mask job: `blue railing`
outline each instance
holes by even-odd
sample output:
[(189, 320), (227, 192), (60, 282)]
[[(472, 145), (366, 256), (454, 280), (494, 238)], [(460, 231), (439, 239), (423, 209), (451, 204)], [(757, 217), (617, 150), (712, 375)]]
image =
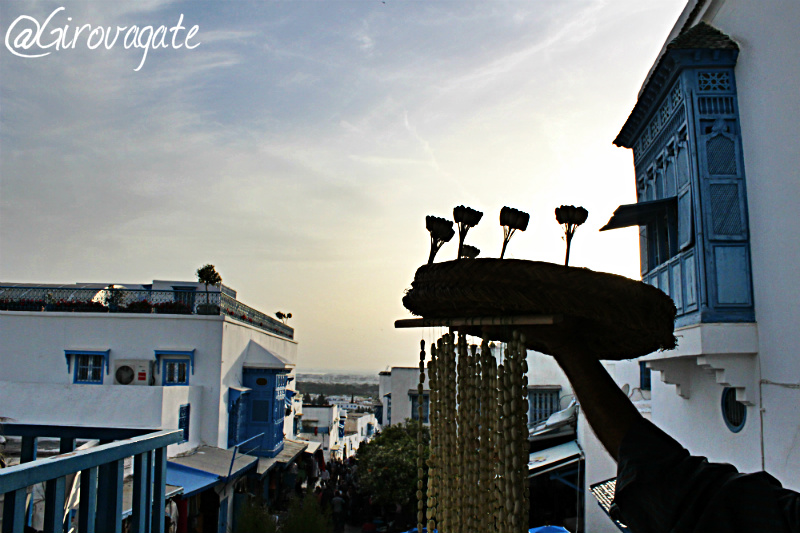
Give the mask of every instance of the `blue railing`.
[[(234, 451), (232, 456), (229, 470), (227, 478), (230, 478), (233, 470), (234, 462), (235, 464), (236, 455), (245, 444), (249, 443), (254, 440), (262, 438), (266, 434), (262, 432), (241, 442), (234, 447)], [(241, 454), (247, 454), (259, 448), (262, 445), (259, 443), (254, 446), (246, 451), (242, 451)]]
[(132, 289), (117, 287), (56, 287), (34, 286), (0, 285), (0, 310), (18, 311), (86, 312), (109, 313), (146, 313), (169, 314), (227, 315), (266, 331), (293, 340), (293, 328), (239, 301), (225, 292), (206, 292), (201, 289), (195, 291), (183, 290), (160, 290)]
[[(122, 528), (124, 459), (133, 457), (133, 496), (131, 520), (131, 531), (138, 533), (163, 533), (166, 484), (166, 446), (182, 441), (182, 430), (162, 431), (107, 428), (87, 428), (4, 424), (2, 430), (6, 436), (22, 436), (20, 464), (0, 470), (0, 494), (4, 494), (2, 533), (22, 533), (28, 520), (26, 505), (28, 487), (41, 483), (45, 483), (44, 531), (48, 533), (63, 533), (65, 524), (66, 476), (80, 473), (78, 533), (120, 533)], [(60, 438), (60, 455), (36, 461), (37, 440), (41, 437)], [(88, 449), (75, 451), (75, 439), (97, 439), (102, 444)]]

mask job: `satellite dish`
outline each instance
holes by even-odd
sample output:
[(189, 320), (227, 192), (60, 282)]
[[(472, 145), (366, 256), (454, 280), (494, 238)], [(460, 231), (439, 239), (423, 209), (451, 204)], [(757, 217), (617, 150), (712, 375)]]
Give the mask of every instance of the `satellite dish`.
[(621, 388), (622, 392), (627, 396), (629, 395), (630, 389), (630, 385), (626, 383)]

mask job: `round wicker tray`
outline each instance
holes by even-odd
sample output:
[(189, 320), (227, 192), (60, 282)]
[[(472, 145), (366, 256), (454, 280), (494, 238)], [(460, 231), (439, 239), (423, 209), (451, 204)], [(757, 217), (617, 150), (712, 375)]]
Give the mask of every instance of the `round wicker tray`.
[(417, 270), (412, 286), (403, 298), (403, 304), (414, 314), (427, 319), (441, 318), (540, 315), (556, 315), (559, 320), (555, 325), (537, 326), (470, 326), (457, 329), (476, 336), (486, 335), (493, 340), (508, 341), (514, 328), (525, 334), (527, 348), (551, 355), (566, 343), (579, 343), (600, 359), (615, 360), (635, 358), (657, 350), (675, 348), (673, 331), (676, 309), (671, 299), (661, 291), (649, 285), (621, 276), (549, 263), (506, 259), (472, 259), (425, 265)]

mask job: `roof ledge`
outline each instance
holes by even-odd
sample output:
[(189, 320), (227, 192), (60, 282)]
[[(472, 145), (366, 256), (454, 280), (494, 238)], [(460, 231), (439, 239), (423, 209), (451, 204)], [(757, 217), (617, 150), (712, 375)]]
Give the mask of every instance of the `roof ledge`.
[(678, 338), (678, 346), (673, 350), (652, 354), (645, 359), (649, 368), (660, 372), (662, 382), (676, 385), (676, 394), (688, 400), (691, 396), (693, 368), (698, 367), (703, 370), (714, 374), (715, 380), (721, 387), (736, 388), (737, 400), (747, 405), (755, 405), (757, 390), (756, 355), (758, 351), (757, 323), (716, 323), (714, 324), (699, 324), (678, 329), (675, 333)]
[[(642, 129), (647, 123), (655, 108), (664, 98), (664, 91), (668, 90), (676, 76), (686, 64), (697, 67), (704, 63), (727, 63), (735, 64), (739, 48), (735, 41), (721, 31), (705, 22), (700, 23), (682, 30), (680, 34), (666, 45), (663, 53), (651, 70), (639, 94), (637, 102), (622, 128), (612, 143), (617, 146), (631, 148)], [(698, 51), (709, 51), (703, 54)]]

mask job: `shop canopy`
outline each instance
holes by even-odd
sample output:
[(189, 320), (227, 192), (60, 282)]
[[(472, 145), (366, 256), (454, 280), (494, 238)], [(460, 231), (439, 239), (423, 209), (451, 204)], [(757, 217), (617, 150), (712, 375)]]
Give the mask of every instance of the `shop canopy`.
[(529, 454), (528, 471), (528, 478), (540, 475), (570, 464), (577, 463), (583, 457), (583, 453), (575, 441), (572, 441)]
[(622, 205), (617, 208), (609, 221), (600, 231), (615, 229), (633, 226), (643, 226), (672, 210), (677, 210), (677, 201), (676, 197), (670, 197), (665, 199)]
[(209, 446), (200, 446), (194, 454), (169, 459), (167, 463), (167, 484), (183, 487), (185, 496), (200, 492), (220, 482), (226, 482), (242, 475), (255, 466), (258, 461), (257, 457), (241, 454), (232, 449), (226, 450)]

